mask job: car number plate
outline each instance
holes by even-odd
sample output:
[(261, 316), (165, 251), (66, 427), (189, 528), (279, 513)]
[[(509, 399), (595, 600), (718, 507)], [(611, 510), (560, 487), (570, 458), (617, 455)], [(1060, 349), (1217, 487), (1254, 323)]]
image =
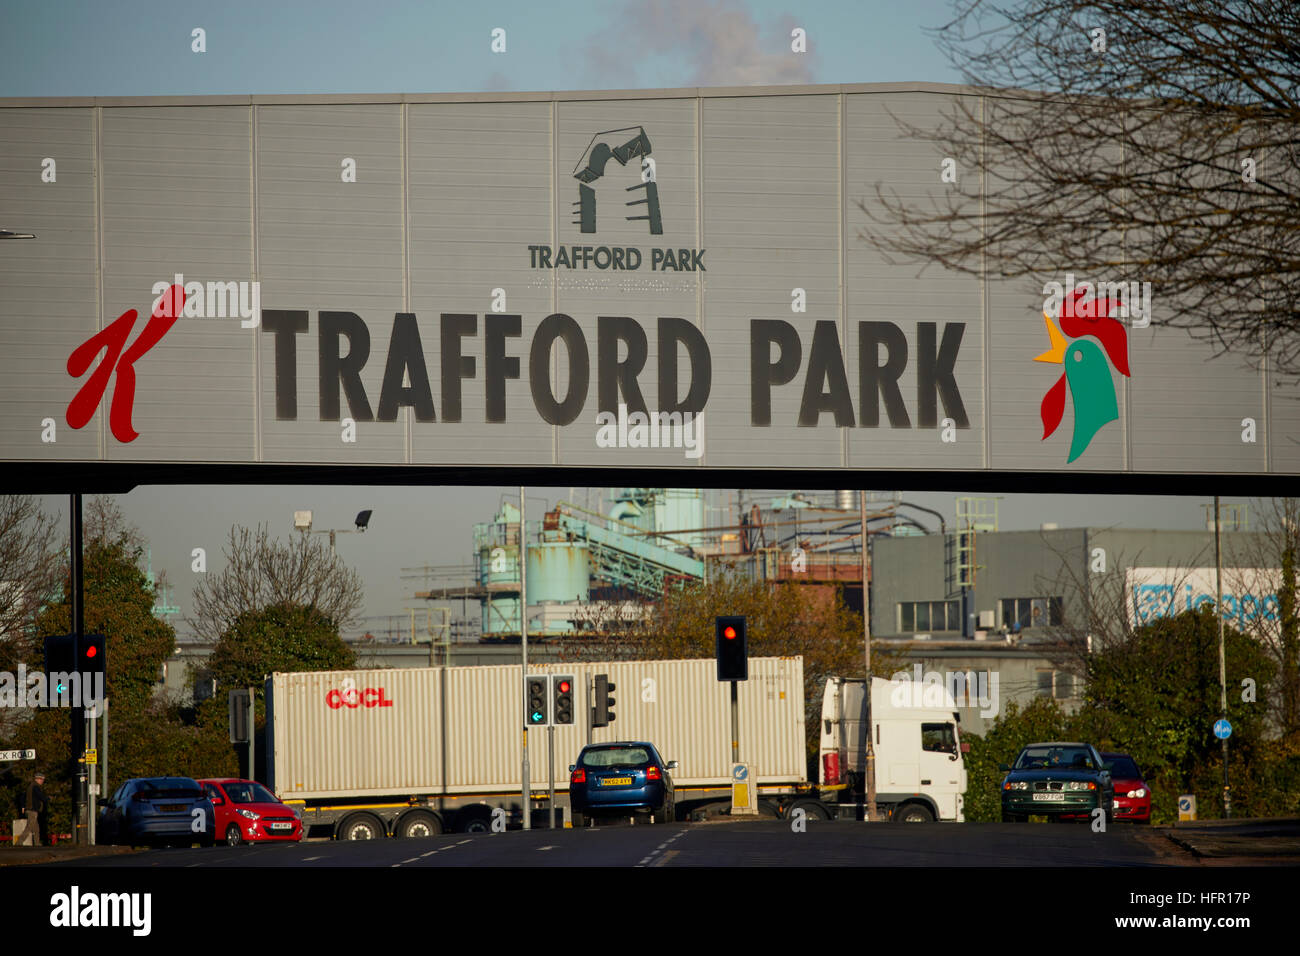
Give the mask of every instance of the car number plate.
[(601, 786), (629, 785), (633, 782), (631, 777), (609, 777), (601, 779)]
[(1032, 796), (1035, 801), (1054, 802), (1064, 802), (1065, 794), (1057, 792), (1058, 793), (1036, 793)]
[(269, 829), (279, 831), (292, 829), (292, 824), (286, 823), (272, 823), (268, 825)]
[(156, 809), (161, 812), (170, 813), (182, 812), (186, 810), (187, 806), (183, 804), (177, 804), (175, 805), (157, 805)]

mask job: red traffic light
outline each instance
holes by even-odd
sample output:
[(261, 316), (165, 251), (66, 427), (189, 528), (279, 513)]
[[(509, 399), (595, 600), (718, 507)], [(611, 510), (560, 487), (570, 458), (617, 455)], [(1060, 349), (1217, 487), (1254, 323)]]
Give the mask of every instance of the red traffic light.
[(737, 636), (735, 628), (731, 626), (725, 627), (723, 632), (724, 636), (727, 640), (733, 640)]
[(561, 693), (568, 693), (572, 687), (568, 681), (561, 681), (558, 686)]
[(94, 658), (97, 654), (97, 647), (96, 648), (93, 644), (85, 649), (85, 653), (88, 658)]

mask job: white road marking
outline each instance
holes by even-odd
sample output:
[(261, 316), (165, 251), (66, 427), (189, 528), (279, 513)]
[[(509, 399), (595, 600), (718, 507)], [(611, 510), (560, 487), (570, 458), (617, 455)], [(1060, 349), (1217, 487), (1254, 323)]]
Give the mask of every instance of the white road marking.
[(472, 842), (472, 840), (468, 839), (460, 841), (456, 844), (457, 846), (466, 844)]
[[(653, 860), (657, 854), (664, 850), (670, 844), (685, 834), (687, 830), (681, 830), (675, 835), (661, 844), (647, 856), (636, 865), (639, 867), (643, 867), (649, 864), (649, 861)], [(676, 855), (677, 851), (671, 851), (657, 862), (651, 865), (661, 866), (664, 860), (671, 856)]]
[(553, 845), (548, 845), (537, 848), (540, 851), (548, 851), (557, 848)]
[(435, 850), (430, 851), (421, 855), (422, 858), (426, 858), (435, 854), (440, 851), (435, 849)]
[(402, 863), (413, 863), (418, 861), (419, 857), (415, 857), (402, 861)]

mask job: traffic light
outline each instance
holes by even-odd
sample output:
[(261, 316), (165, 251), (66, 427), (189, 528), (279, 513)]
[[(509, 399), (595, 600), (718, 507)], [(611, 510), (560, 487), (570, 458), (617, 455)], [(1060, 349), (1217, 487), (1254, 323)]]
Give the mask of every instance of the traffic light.
[(93, 634), (91, 635), (82, 635), (78, 648), (79, 669), (84, 674), (95, 674), (106, 675), (106, 639), (104, 635)]
[(547, 715), (547, 678), (542, 675), (528, 676), (526, 683), (526, 726), (544, 726), (549, 723)]
[(572, 725), (574, 721), (573, 691), (574, 681), (573, 676), (552, 676), (554, 725)]
[(615, 705), (616, 701), (613, 695), (617, 685), (609, 681), (607, 674), (596, 674), (594, 680), (594, 704), (593, 727), (605, 727), (616, 719), (616, 715), (612, 709)]
[(82, 635), (79, 642), (74, 634), (48, 636), (45, 640), (45, 670), (50, 706), (82, 706), (102, 699), (106, 674), (106, 639), (104, 635)]
[(716, 653), (718, 669), (718, 681), (747, 681), (748, 670), (747, 663), (746, 619), (742, 616), (722, 616), (716, 618)]
[(65, 705), (69, 703), (68, 695), (70, 694), (69, 678), (77, 669), (78, 661), (74, 634), (46, 636), (44, 643), (44, 664), (49, 702), (51, 706)]

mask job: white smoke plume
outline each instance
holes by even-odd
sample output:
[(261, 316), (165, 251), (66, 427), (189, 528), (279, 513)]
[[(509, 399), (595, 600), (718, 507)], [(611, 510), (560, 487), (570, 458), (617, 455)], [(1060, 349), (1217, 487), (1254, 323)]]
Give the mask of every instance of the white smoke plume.
[(587, 45), (587, 62), (593, 85), (607, 89), (637, 87), (637, 64), (650, 56), (683, 54), (690, 72), (679, 81), (662, 86), (734, 86), (807, 84), (813, 82), (814, 40), (808, 39), (808, 53), (792, 53), (790, 32), (798, 22), (788, 14), (777, 21), (757, 23), (744, 5), (734, 0), (625, 0), (616, 12), (614, 24), (594, 35)]

